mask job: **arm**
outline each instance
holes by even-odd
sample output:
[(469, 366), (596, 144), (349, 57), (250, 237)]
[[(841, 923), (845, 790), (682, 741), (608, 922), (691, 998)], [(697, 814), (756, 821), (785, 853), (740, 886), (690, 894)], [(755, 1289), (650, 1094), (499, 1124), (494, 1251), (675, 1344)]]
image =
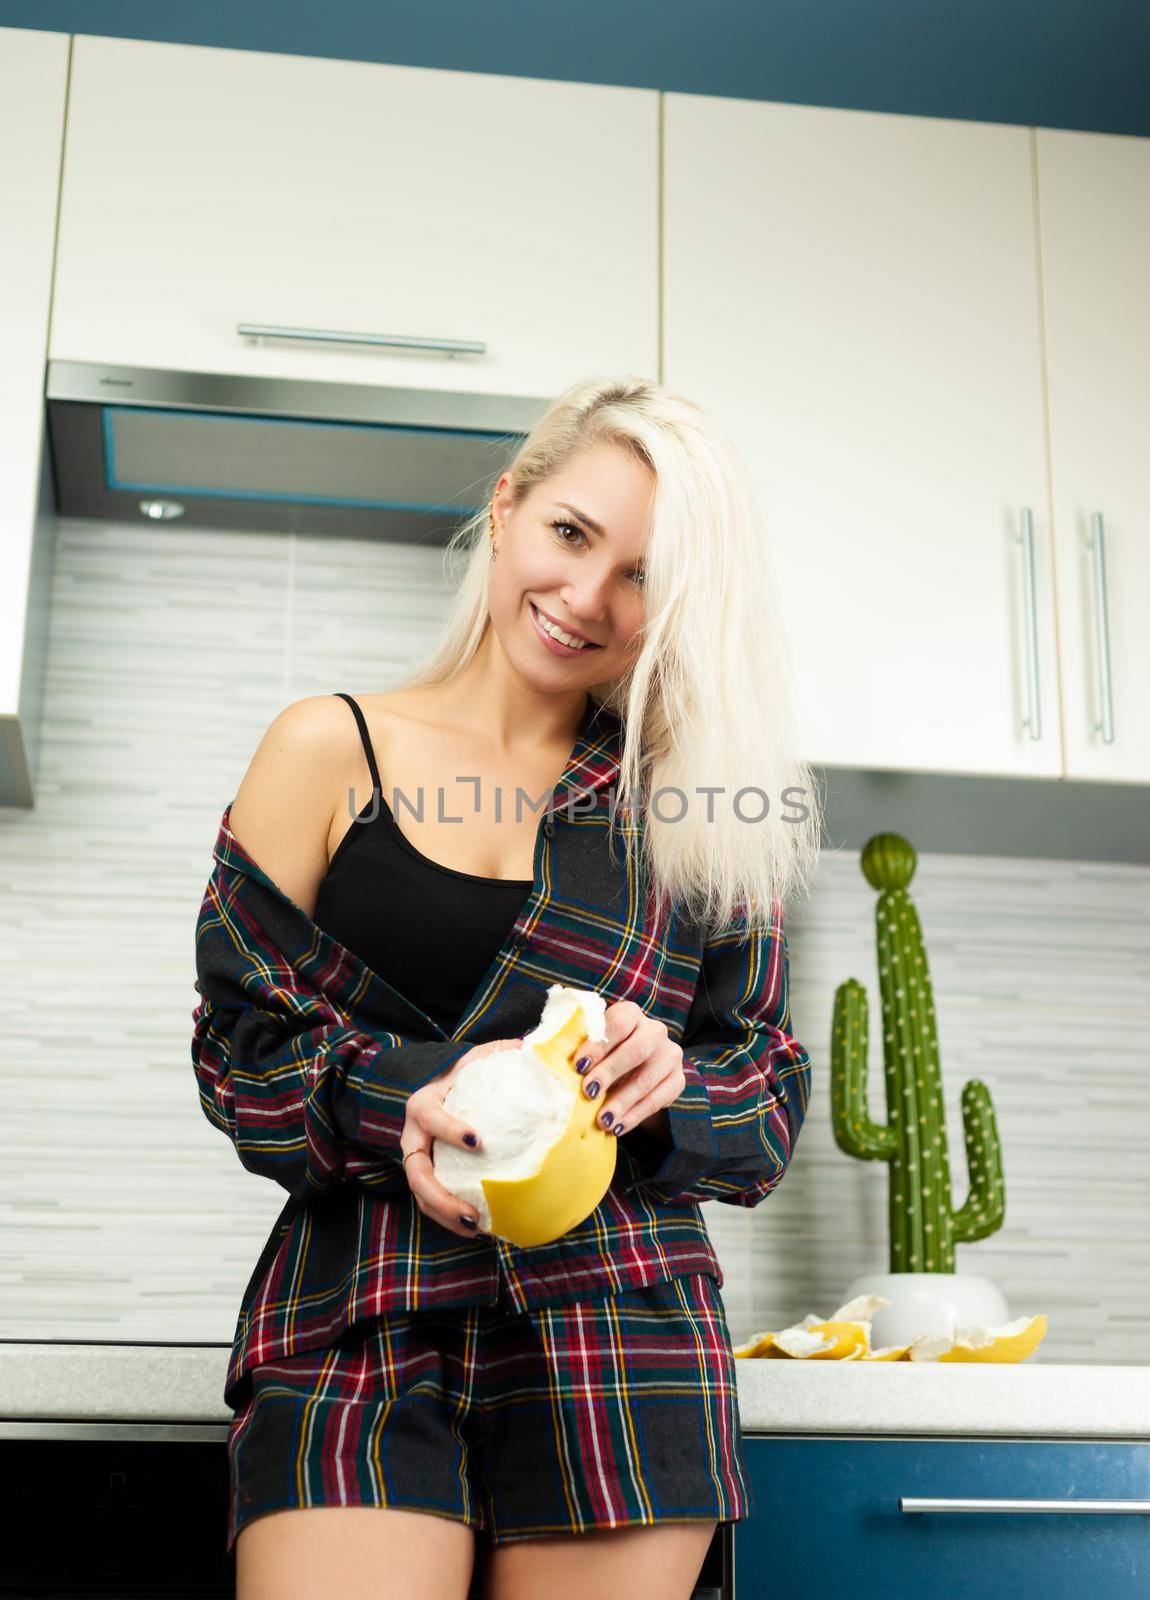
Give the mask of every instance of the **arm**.
[[(403, 1041), (398, 1034), (359, 1031), (321, 999), (292, 996), (293, 1016), (282, 1014), (283, 989), (272, 1011), (257, 1004), (220, 1005), (203, 997), (193, 1014), (194, 1028), (191, 1051), (201, 1106), (209, 1121), (232, 1139), (244, 1168), (277, 1182), (294, 1196), (318, 1193), (352, 1178), (371, 1187), (391, 1188), (403, 1183), (400, 1142), (408, 1096), (473, 1048), (461, 1041)], [(197, 988), (210, 993), (214, 982), (203, 965)]]
[(757, 1205), (781, 1180), (792, 1156), (805, 1115), (809, 1096), (810, 1064), (808, 1052), (789, 1032), (789, 958), (781, 912), (766, 930), (750, 931), (743, 916), (705, 943), (695, 995), (681, 1041), (686, 1087), (668, 1109), (663, 1129), (650, 1128), (648, 1149), (661, 1136), (663, 1161), (637, 1183), (670, 1201), (715, 1199), (747, 1207)]
[(395, 1033), (355, 1026), (364, 982), (362, 965), (349, 968), (316, 958), (310, 919), (328, 862), (328, 838), (335, 827), (340, 778), (347, 772), (348, 727), (337, 697), (317, 696), (293, 703), (278, 715), (266, 732), (230, 807), (229, 830), (272, 887), (217, 857), (196, 924), (197, 1004), (191, 1050), (202, 1110), (211, 1122), (230, 1137), (244, 1166), (279, 1183), (294, 1196), (319, 1192), (350, 1178), (388, 1188), (402, 1181), (399, 1143), (408, 1095), (463, 1057), (471, 1046), (455, 1041), (410, 1041)]

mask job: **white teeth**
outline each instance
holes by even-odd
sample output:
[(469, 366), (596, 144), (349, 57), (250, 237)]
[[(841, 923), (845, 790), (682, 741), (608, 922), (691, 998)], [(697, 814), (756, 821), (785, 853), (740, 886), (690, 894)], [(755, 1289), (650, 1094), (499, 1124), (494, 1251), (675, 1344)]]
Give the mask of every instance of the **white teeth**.
[(581, 649), (586, 647), (586, 641), (578, 640), (567, 634), (549, 621), (536, 607), (535, 614), (540, 626), (551, 636), (571, 647)]

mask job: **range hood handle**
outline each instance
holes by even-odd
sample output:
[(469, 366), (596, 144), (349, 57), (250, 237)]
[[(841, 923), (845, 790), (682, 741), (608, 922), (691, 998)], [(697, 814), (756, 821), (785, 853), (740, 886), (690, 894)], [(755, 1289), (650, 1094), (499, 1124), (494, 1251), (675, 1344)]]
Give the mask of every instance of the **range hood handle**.
[(286, 339), (325, 343), (353, 344), (387, 348), (401, 348), (443, 352), (449, 354), (487, 354), (487, 342), (479, 341), (396, 335), (240, 323), (235, 326), (238, 336), (253, 338), (259, 344), (271, 339)]

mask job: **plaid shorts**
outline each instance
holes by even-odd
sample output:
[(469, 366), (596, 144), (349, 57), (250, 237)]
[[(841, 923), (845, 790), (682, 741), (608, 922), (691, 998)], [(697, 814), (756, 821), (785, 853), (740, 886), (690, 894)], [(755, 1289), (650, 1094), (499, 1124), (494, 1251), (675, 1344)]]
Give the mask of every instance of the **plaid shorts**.
[(328, 1347), (251, 1368), (227, 1438), (230, 1475), (228, 1551), (245, 1524), (273, 1510), (322, 1505), (374, 1505), (420, 1511), (464, 1522), (491, 1544), (553, 1534), (668, 1521), (735, 1521), (749, 1514), (750, 1502), (741, 1448), (734, 1360), (718, 1284), (709, 1276), (696, 1274), (590, 1301), (518, 1312), (509, 1305), (388, 1313), (356, 1323)]

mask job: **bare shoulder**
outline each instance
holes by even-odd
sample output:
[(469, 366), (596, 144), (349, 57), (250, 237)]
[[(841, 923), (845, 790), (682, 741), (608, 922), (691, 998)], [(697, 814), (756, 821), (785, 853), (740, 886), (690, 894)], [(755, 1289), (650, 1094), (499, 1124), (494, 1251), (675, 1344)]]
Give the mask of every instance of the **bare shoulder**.
[(434, 686), (428, 688), (400, 689), (356, 697), (366, 719), (380, 769), (385, 776), (394, 767), (401, 771), (414, 763), (423, 764), (456, 749), (468, 739), (467, 729), (461, 729), (446, 711), (439, 690)]
[(328, 838), (351, 747), (360, 745), (348, 704), (334, 693), (303, 697), (283, 708), (266, 728), (232, 803), (229, 823), (238, 840), (279, 888), (312, 915), (320, 882), (328, 869)]
[(355, 697), (367, 716), (375, 715), (396, 724), (406, 723), (424, 725), (433, 725), (437, 719), (436, 708), (439, 699), (434, 690), (417, 688), (393, 690)]

